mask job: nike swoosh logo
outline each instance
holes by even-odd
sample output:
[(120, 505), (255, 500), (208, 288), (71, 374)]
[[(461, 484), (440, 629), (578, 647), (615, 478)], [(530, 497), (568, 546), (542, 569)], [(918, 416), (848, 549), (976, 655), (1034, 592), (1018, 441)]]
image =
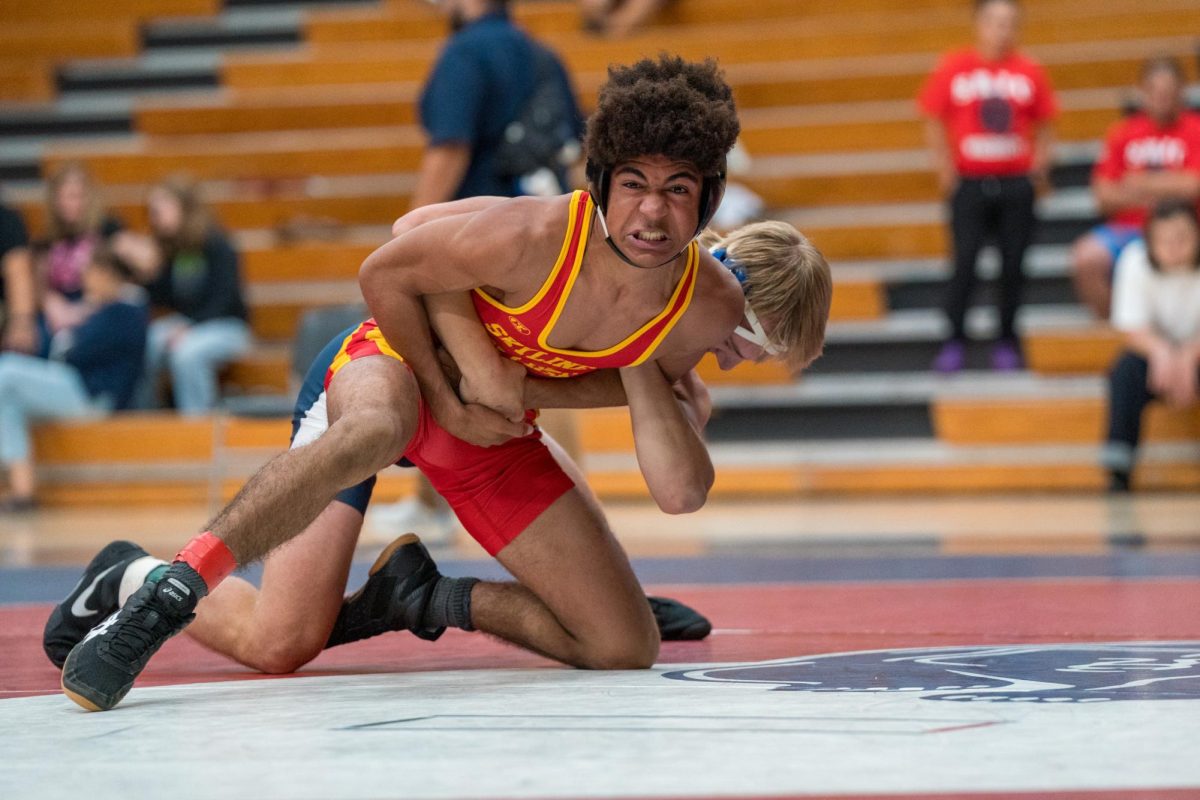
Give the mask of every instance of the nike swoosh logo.
[(99, 609), (91, 609), (87, 604), (94, 592), (98, 584), (105, 576), (119, 565), (113, 565), (96, 576), (84, 591), (83, 593), (78, 596), (72, 605), (70, 610), (71, 614), (77, 617), (87, 617), (99, 613)]

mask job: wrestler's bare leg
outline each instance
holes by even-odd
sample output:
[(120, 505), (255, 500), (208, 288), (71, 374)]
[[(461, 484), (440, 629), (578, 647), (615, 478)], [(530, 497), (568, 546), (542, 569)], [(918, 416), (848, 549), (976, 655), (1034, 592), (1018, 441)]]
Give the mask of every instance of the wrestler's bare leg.
[[(248, 550), (267, 549), (261, 591), (242, 579), (228, 578), (197, 606), (197, 618), (186, 631), (201, 643), (248, 666), (268, 672), (291, 672), (313, 658), (324, 646), (342, 602), (348, 571), (363, 519), (357, 510), (331, 498), (341, 489), (356, 484), (394, 462), (416, 429), (417, 388), (409, 370), (391, 357), (365, 357), (350, 362), (334, 375), (327, 394), (330, 428), (313, 443), (289, 451), (264, 467), (214, 523), (214, 530), (238, 553), (235, 541), (249, 542)], [(275, 526), (267, 508), (283, 509)], [(304, 530), (288, 542), (288, 533)], [(287, 542), (272, 551), (273, 541)], [(251, 532), (237, 526), (257, 525)]]
[(599, 503), (574, 461), (550, 436), (543, 437), (546, 445), (577, 486), (557, 501), (532, 523), (521, 535), (498, 554), (498, 559), (517, 579), (518, 583), (479, 583), (472, 594), (472, 616), (474, 627), (574, 666), (590, 668), (641, 668), (650, 666), (658, 655), (659, 631), (627, 557), (608, 526)]

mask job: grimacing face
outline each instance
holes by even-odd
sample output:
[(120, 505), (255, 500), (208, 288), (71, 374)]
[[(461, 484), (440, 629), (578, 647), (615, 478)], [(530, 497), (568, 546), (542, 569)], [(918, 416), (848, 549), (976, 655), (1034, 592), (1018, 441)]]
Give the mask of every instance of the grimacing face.
[(691, 163), (673, 160), (665, 156), (656, 155), (636, 158), (618, 164), (612, 173), (605, 219), (610, 235), (619, 248), (633, 263), (642, 268), (656, 268), (681, 251), (694, 237), (699, 217), (700, 197), (703, 181), (698, 169)]

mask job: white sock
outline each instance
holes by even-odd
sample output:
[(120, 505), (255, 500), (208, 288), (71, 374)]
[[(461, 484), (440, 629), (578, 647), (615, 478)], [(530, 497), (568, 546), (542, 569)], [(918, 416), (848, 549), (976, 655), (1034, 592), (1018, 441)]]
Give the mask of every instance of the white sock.
[(124, 572), (120, 583), (118, 595), (118, 605), (123, 606), (132, 594), (136, 592), (142, 585), (151, 571), (158, 566), (167, 564), (167, 562), (148, 555), (131, 562)]

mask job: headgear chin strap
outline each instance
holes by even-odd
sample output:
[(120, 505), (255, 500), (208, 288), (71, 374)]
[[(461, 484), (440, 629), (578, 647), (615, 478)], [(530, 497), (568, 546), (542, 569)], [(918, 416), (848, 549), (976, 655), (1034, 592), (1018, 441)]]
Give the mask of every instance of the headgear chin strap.
[[(597, 209), (597, 215), (607, 243), (616, 255), (628, 264), (637, 268), (642, 268), (623, 253), (611, 237), (606, 221), (607, 205), (610, 193), (612, 172), (610, 167), (598, 165), (589, 158), (586, 164), (586, 175), (590, 185), (589, 189)], [(680, 256), (710, 222), (721, 202), (725, 190), (726, 178), (726, 163), (723, 157), (717, 174), (704, 177), (701, 186), (698, 224), (691, 240), (679, 251), (656, 267), (664, 266)]]

